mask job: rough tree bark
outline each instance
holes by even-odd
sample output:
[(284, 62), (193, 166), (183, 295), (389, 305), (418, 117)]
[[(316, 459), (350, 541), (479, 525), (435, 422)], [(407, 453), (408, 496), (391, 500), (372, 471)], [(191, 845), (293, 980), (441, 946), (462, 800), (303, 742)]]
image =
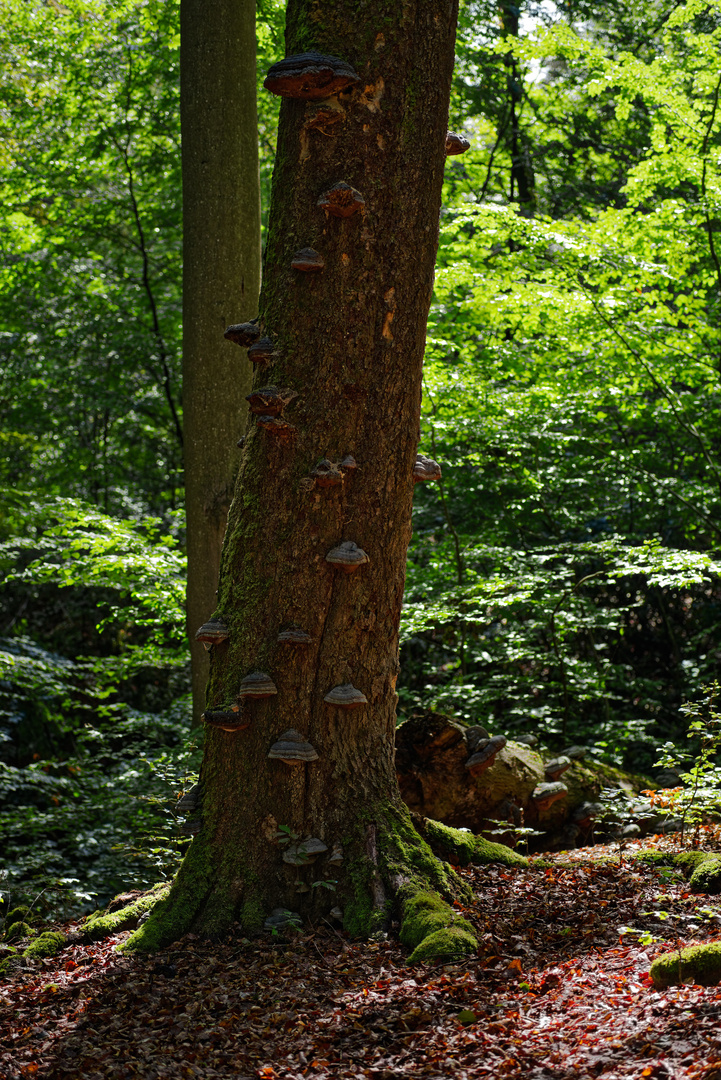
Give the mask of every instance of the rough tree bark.
[[(245, 928), (258, 927), (275, 906), (317, 918), (338, 907), (349, 932), (362, 936), (384, 927), (396, 900), (404, 917), (403, 941), (416, 948), (414, 957), (451, 954), (475, 947), (469, 929), (431, 889), (450, 895), (459, 884), (452, 870), (438, 861), (415, 830), (399, 793), (394, 766), (398, 634), (419, 430), (422, 358), (436, 252), (457, 0), (376, 0), (289, 0), (285, 45), (288, 56), (316, 50), (351, 63), (361, 79), (325, 101), (282, 101), (260, 315), (261, 331), (272, 341), (272, 357), (255, 368), (254, 389), (272, 385), (298, 393), (276, 419), (251, 416), (224, 547), (217, 613), (229, 627), (229, 641), (213, 647), (208, 707), (218, 710), (236, 703), (243, 678), (256, 671), (268, 674), (278, 693), (265, 699), (242, 698), (238, 717), (249, 726), (236, 732), (208, 729), (201, 777), (202, 821), (170, 894), (128, 943), (128, 948), (151, 949), (189, 930), (222, 935), (237, 918)], [(268, 758), (270, 748), (287, 729), (297, 729), (315, 748), (319, 759), (297, 766)], [(364, 200), (349, 217), (334, 216), (322, 196), (341, 181), (353, 187)], [(369, 558), (349, 573), (326, 557), (343, 542), (354, 542)], [(325, 701), (331, 689), (351, 683), (368, 701), (351, 710)], [(324, 270), (306, 273), (291, 266), (296, 251), (311, 247), (324, 258)], [(284, 644), (277, 636), (295, 623), (309, 635), (308, 643)], [(316, 859), (293, 846), (313, 837), (327, 848)], [(338, 201), (350, 206), (348, 191)]]
[(181, 110), (184, 242), (183, 247), (183, 406), (188, 569), (187, 623), (191, 652), (194, 719), (198, 722), (203, 709), (208, 672), (207, 654), (193, 634), (215, 608), (221, 550), (239, 457), (236, 444), (244, 426), (251, 375), (234, 345), (222, 337), (227, 323), (256, 315), (260, 282), (260, 198), (256, 120), (255, 0), (181, 0)]

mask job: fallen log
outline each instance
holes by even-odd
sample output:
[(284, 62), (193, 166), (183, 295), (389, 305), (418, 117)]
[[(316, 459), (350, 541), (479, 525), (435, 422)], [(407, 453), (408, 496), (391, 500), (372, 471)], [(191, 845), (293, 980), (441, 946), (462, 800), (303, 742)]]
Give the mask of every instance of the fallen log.
[[(642, 790), (655, 786), (649, 778), (628, 773), (588, 757), (580, 759), (581, 748), (571, 747), (562, 758), (500, 736), (493, 738), (479, 727), (467, 728), (444, 715), (428, 711), (415, 713), (398, 727), (396, 734), (396, 766), (402, 797), (412, 812), (456, 828), (463, 828), (513, 847), (520, 828), (530, 828), (543, 835), (532, 839), (529, 848), (537, 850), (574, 846), (594, 839), (594, 830), (608, 834), (608, 828), (598, 830), (597, 821), (606, 813), (598, 801), (604, 788), (625, 792), (633, 802)], [(649, 833), (664, 816), (647, 815)]]

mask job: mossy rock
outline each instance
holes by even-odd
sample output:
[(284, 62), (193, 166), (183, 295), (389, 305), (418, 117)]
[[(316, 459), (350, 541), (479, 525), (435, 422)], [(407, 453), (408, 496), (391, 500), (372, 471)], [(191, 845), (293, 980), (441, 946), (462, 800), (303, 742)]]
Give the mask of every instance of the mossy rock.
[(688, 947), (684, 949), (667, 953), (659, 957), (652, 963), (650, 971), (651, 978), (656, 989), (661, 989), (693, 979), (699, 985), (718, 985), (721, 980), (721, 941), (708, 944)]
[(685, 851), (673, 855), (673, 864), (683, 870), (686, 875), (693, 873), (700, 864), (714, 858), (714, 857), (703, 851)]
[(671, 853), (654, 850), (648, 850), (635, 853), (631, 857), (633, 860), (652, 867), (659, 866), (671, 866), (675, 865), (675, 856)]
[(707, 858), (699, 862), (694, 869), (689, 882), (691, 889), (695, 892), (710, 895), (717, 895), (721, 893), (721, 859), (717, 856), (708, 856)]
[(166, 897), (170, 890), (170, 883), (163, 882), (156, 885), (150, 890), (125, 907), (113, 912), (90, 917), (81, 927), (81, 931), (86, 941), (96, 941), (127, 930), (135, 928), (141, 916), (152, 909), (158, 902)]
[(17, 906), (9, 911), (5, 920), (5, 927), (6, 931), (15, 924), (20, 923), (30, 924), (30, 915), (31, 909), (26, 906)]
[(402, 925), (399, 937), (402, 944), (411, 949), (416, 948), (424, 938), (440, 929), (448, 927), (453, 923), (453, 909), (435, 893), (428, 891), (419, 891), (404, 905)]
[(477, 940), (464, 920), (459, 919), (458, 924), (437, 930), (421, 941), (408, 958), (409, 964), (460, 959), (465, 956), (476, 951), (478, 946)]
[(434, 820), (412, 815), (413, 822), (434, 851), (442, 855), (453, 855), (461, 866), (471, 865), (501, 864), (508, 867), (525, 868), (529, 866), (528, 859), (505, 845), (487, 840), (480, 836), (448, 826)]
[(48, 957), (55, 955), (65, 947), (67, 939), (65, 935), (59, 932), (51, 931), (42, 932), (22, 953), (24, 959), (34, 959)]
[(20, 940), (32, 937), (36, 934), (36, 930), (32, 928), (29, 924), (23, 921), (15, 921), (6, 931), (4, 937), (6, 941), (11, 942)]
[(681, 870), (686, 876), (690, 875), (689, 882), (691, 889), (695, 892), (710, 895), (717, 895), (721, 893), (721, 856), (701, 851), (688, 851), (677, 853), (670, 853), (654, 851), (638, 852), (634, 857), (637, 861), (650, 866), (673, 866)]

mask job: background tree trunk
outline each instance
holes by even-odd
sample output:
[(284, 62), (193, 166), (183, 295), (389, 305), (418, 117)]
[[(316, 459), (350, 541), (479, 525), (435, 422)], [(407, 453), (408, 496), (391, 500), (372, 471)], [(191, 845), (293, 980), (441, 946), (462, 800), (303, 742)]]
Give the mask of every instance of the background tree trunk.
[(236, 444), (244, 428), (251, 375), (238, 348), (222, 336), (227, 325), (256, 315), (260, 281), (260, 195), (257, 140), (254, 0), (181, 0), (181, 109), (183, 200), (183, 404), (188, 567), (187, 624), (192, 660), (193, 708), (196, 722), (204, 708), (208, 668), (207, 654), (193, 635), (215, 608), (221, 550), (239, 457)]
[[(422, 363), (436, 252), (456, 17), (456, 0), (387, 0), (359, 15), (356, 0), (289, 0), (285, 44), (289, 55), (316, 49), (350, 62), (361, 77), (357, 85), (323, 102), (282, 101), (260, 316), (262, 331), (273, 343), (273, 356), (255, 369), (254, 388), (271, 384), (297, 393), (276, 425), (251, 417), (225, 541), (217, 612), (230, 628), (229, 642), (214, 647), (208, 695), (213, 710), (235, 702), (243, 679), (256, 670), (270, 675), (278, 695), (240, 705), (249, 726), (237, 733), (208, 729), (201, 778), (202, 822), (168, 900), (129, 945), (148, 948), (188, 928), (219, 935), (239, 916), (245, 928), (257, 927), (275, 905), (317, 917), (340, 905), (350, 932), (364, 935), (386, 920), (391, 896), (411, 881), (449, 889), (449, 876), (413, 829), (398, 790), (394, 767), (398, 630), (411, 521), (413, 471), (418, 443)], [(293, 767), (267, 757), (272, 744), (290, 727), (302, 732), (318, 753), (318, 760)], [(341, 181), (360, 191), (365, 203), (350, 217), (336, 217), (318, 205), (320, 196)], [(328, 552), (350, 540), (367, 553), (368, 561), (349, 574), (327, 560)], [(334, 687), (351, 683), (368, 701), (352, 711), (329, 705), (324, 699)], [(359, 467), (339, 470), (335, 486), (323, 486), (312, 472), (322, 458), (338, 463), (351, 454)], [(316, 861), (287, 862), (293, 842), (319, 838), (328, 848)], [(295, 252), (308, 246), (322, 255), (326, 268), (309, 274), (290, 267)], [(308, 644), (280, 644), (278, 633), (297, 623), (311, 636)]]

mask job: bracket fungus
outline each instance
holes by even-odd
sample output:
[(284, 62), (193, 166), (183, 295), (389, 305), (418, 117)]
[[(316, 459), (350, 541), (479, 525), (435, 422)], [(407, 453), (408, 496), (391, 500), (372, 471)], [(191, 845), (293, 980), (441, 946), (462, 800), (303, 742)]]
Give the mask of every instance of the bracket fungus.
[(311, 640), (311, 636), (299, 626), (295, 624), (291, 624), (286, 630), (282, 631), (278, 634), (277, 641), (283, 644), (308, 644)]
[(329, 460), (324, 458), (319, 461), (312, 469), (310, 474), (314, 479), (316, 483), (319, 487), (333, 487), (342, 485), (344, 477), (343, 473), (338, 465)]
[(479, 724), (467, 727), (464, 734), (467, 747), (470, 754), (474, 753), (482, 741), (484, 744), (489, 741), (491, 737), (489, 732)]
[(202, 821), (198, 819), (194, 819), (186, 822), (179, 826), (179, 831), (184, 834), (192, 836), (196, 836), (200, 832), (202, 825)]
[(297, 392), (286, 388), (279, 388), (273, 385), (259, 388), (246, 396), (251, 412), (261, 415), (278, 416), (286, 405), (298, 396)]
[(345, 573), (352, 573), (360, 566), (370, 561), (368, 555), (352, 541), (344, 541), (337, 547), (332, 549), (325, 557), (327, 562), (339, 566)]
[(239, 345), (240, 347), (247, 348), (254, 344), (260, 337), (261, 332), (257, 319), (249, 322), (228, 326), (224, 334), (225, 338)]
[(215, 618), (209, 620), (199, 628), (195, 635), (195, 640), (203, 643), (204, 647), (208, 652), (215, 645), (219, 644), (228, 639), (229, 635), (228, 629), (221, 619)]
[(257, 425), (265, 430), (275, 438), (284, 443), (292, 441), (297, 435), (297, 428), (280, 417), (269, 415), (261, 415), (257, 417)]
[(231, 733), (243, 730), (250, 726), (251, 720), (242, 704), (238, 703), (223, 708), (207, 710), (202, 714), (201, 718), (208, 726)]
[(249, 674), (242, 680), (240, 685), (239, 696), (243, 698), (254, 698), (259, 699), (266, 698), (277, 695), (277, 689), (271, 678), (265, 673), (258, 671)]
[(338, 708), (349, 709), (357, 708), (367, 703), (367, 699), (361, 691), (355, 688), (351, 683), (336, 686), (325, 695), (324, 700), (327, 703)]
[(344, 182), (339, 182), (322, 194), (317, 201), (317, 206), (332, 216), (343, 218), (349, 218), (365, 207), (365, 201), (360, 192)]
[(280, 760), (291, 766), (295, 766), (318, 760), (319, 756), (314, 747), (296, 729), (289, 729), (282, 734), (276, 742), (272, 745), (267, 758)]
[(342, 459), (339, 467), (345, 471), (356, 471), (359, 467), (353, 455), (349, 454)]
[(532, 748), (539, 744), (539, 740), (537, 736), (533, 734), (524, 735), (518, 736), (514, 741), (522, 745), (528, 746)]
[(344, 858), (343, 849), (340, 844), (334, 844), (330, 855), (327, 860), (328, 864), (338, 866), (342, 864)]
[(320, 840), (316, 838), (310, 838), (299, 843), (289, 845), (287, 849), (283, 852), (283, 861), (291, 865), (298, 866), (302, 866), (312, 862), (320, 855), (328, 850), (327, 846)]
[(295, 254), (291, 263), (292, 269), (304, 272), (309, 272), (322, 271), (325, 266), (325, 262), (322, 256), (312, 248), (303, 248)]
[(175, 808), (176, 812), (183, 814), (189, 813), (196, 809), (199, 801), (199, 784), (195, 783), (188, 791), (183, 793), (176, 803)]
[(311, 101), (330, 97), (354, 85), (361, 80), (351, 65), (340, 58), (315, 52), (308, 52), (287, 57), (271, 66), (264, 81), (264, 87), (276, 96)]
[(531, 797), (538, 811), (541, 812), (547, 809), (556, 802), (566, 797), (568, 790), (565, 784), (561, 782), (553, 783), (540, 783), (533, 791)]
[(570, 758), (566, 756), (560, 756), (544, 763), (545, 777), (547, 781), (556, 781), (563, 773), (569, 769), (572, 763)]
[(414, 483), (432, 481), (440, 479), (442, 474), (440, 465), (433, 459), (422, 455), (418, 455), (413, 470), (413, 479)]
[(448, 132), (445, 139), (445, 152), (447, 156), (454, 156), (464, 154), (470, 147), (470, 141), (466, 138), (454, 132)]
[(481, 740), (477, 743), (474, 754), (466, 761), (465, 766), (474, 777), (482, 774), (492, 765), (498, 753), (507, 743), (507, 738), (501, 734), (487, 740)]
[(266, 363), (270, 362), (275, 356), (274, 345), (273, 341), (267, 337), (262, 337), (250, 346), (247, 354), (248, 358), (253, 364)]
[(572, 745), (572, 746), (565, 748), (560, 752), (560, 756), (564, 756), (569, 758), (573, 761), (581, 760), (587, 756), (589, 752), (588, 747), (577, 745)]

